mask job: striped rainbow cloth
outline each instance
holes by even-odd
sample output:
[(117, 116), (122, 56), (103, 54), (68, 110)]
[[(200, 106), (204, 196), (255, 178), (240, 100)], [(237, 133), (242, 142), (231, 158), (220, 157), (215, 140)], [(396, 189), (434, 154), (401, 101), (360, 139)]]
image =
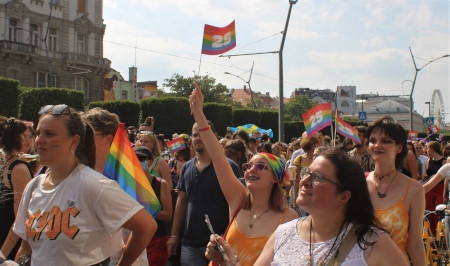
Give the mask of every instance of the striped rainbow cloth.
[(324, 103), (315, 106), (301, 115), (304, 121), (304, 125), (307, 133), (307, 136), (310, 137), (322, 129), (332, 124), (332, 118), (331, 103)]
[(222, 28), (209, 25), (205, 23), (204, 29), (204, 33), (202, 47), (202, 54), (213, 55), (218, 55), (226, 52), (234, 48), (236, 45), (235, 21), (234, 20), (227, 26)]
[(157, 215), (161, 208), (160, 203), (156, 196), (150, 183), (145, 174), (133, 149), (130, 144), (124, 128), (124, 124), (120, 123), (110, 148), (106, 164), (103, 173), (107, 177), (118, 182), (119, 186), (128, 194), (142, 204), (147, 211), (154, 217)]
[(337, 108), (336, 111), (336, 118), (335, 116), (336, 129), (337, 133), (338, 133), (354, 141), (359, 144), (361, 144), (361, 141), (359, 137), (358, 132), (355, 128), (347, 123), (341, 118), (338, 115)]

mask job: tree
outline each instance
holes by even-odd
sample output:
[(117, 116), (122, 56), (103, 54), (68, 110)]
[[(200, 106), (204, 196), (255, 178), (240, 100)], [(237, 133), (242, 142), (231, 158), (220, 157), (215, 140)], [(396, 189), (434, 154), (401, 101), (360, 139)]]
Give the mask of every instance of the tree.
[(287, 103), (285, 105), (285, 120), (288, 121), (303, 121), (302, 116), (302, 114), (314, 106), (317, 105), (317, 102), (308, 98), (307, 96), (302, 95), (298, 95), (293, 98)]
[(220, 83), (216, 84), (216, 79), (207, 75), (203, 76), (196, 75), (193, 77), (184, 77), (179, 74), (175, 74), (169, 79), (165, 79), (162, 87), (168, 88), (172, 93), (172, 95), (179, 97), (189, 97), (189, 96), (194, 88), (193, 86), (193, 82), (196, 81), (201, 89), (204, 96), (204, 102), (219, 102), (232, 105), (232, 99), (227, 95), (228, 91), (227, 87)]

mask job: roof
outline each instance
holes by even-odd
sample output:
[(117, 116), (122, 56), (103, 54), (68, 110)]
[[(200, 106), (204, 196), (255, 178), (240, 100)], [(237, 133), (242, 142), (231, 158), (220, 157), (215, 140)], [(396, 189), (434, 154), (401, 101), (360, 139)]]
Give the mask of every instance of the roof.
[(406, 106), (398, 102), (391, 100), (387, 100), (372, 106), (368, 107), (367, 106), (366, 112), (369, 114), (374, 114), (399, 113), (409, 113), (410, 109)]

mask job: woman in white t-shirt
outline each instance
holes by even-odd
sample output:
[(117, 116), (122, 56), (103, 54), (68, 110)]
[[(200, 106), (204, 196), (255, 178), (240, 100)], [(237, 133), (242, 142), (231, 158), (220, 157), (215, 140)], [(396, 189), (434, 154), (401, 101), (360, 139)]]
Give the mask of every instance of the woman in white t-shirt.
[[(156, 223), (149, 213), (136, 201), (122, 190), (117, 183), (92, 169), (95, 164), (95, 153), (94, 132), (90, 125), (84, 122), (76, 111), (64, 104), (44, 106), (39, 112), (40, 116), (37, 128), (36, 147), (42, 164), (48, 167), (48, 172), (40, 175), (28, 184), (24, 191), (17, 215), (14, 230), (23, 240), (18, 253), (19, 257), (31, 255), (31, 265), (107, 265), (110, 256), (123, 249), (118, 265), (131, 265), (146, 247), (156, 230)], [(124, 247), (120, 228), (125, 228), (133, 232)]]

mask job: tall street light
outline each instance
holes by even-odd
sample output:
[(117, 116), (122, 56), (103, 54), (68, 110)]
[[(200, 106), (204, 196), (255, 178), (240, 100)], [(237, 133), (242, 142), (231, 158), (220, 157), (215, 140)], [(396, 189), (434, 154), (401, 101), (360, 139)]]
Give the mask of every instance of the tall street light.
[(248, 81), (245, 80), (239, 76), (228, 72), (226, 72), (223, 74), (231, 75), (236, 77), (240, 79), (246, 83), (248, 84), (251, 100), (253, 108), (254, 111), (256, 109), (256, 105), (254, 99), (253, 94), (250, 83), (253, 69), (254, 63), (253, 61), (252, 67), (250, 71), (250, 75)]
[(450, 56), (449, 54), (439, 57), (428, 62), (420, 68), (417, 67), (411, 48), (409, 46), (410, 53), (414, 64), (415, 70), (415, 74), (412, 85), (411, 92), (409, 96), (410, 108), (410, 130), (413, 130), (413, 102), (412, 98), (415, 86), (415, 84), (418, 72), (426, 66), (433, 62), (443, 58), (449, 57)]
[(279, 140), (283, 143), (285, 139), (284, 124), (284, 104), (283, 99), (284, 101), (283, 89), (284, 91), (283, 84), (283, 50), (287, 31), (291, 12), (292, 8), (292, 6), (298, 2), (298, 0), (289, 0), (289, 8), (283, 33), (279, 51), (279, 126), (278, 124)]

